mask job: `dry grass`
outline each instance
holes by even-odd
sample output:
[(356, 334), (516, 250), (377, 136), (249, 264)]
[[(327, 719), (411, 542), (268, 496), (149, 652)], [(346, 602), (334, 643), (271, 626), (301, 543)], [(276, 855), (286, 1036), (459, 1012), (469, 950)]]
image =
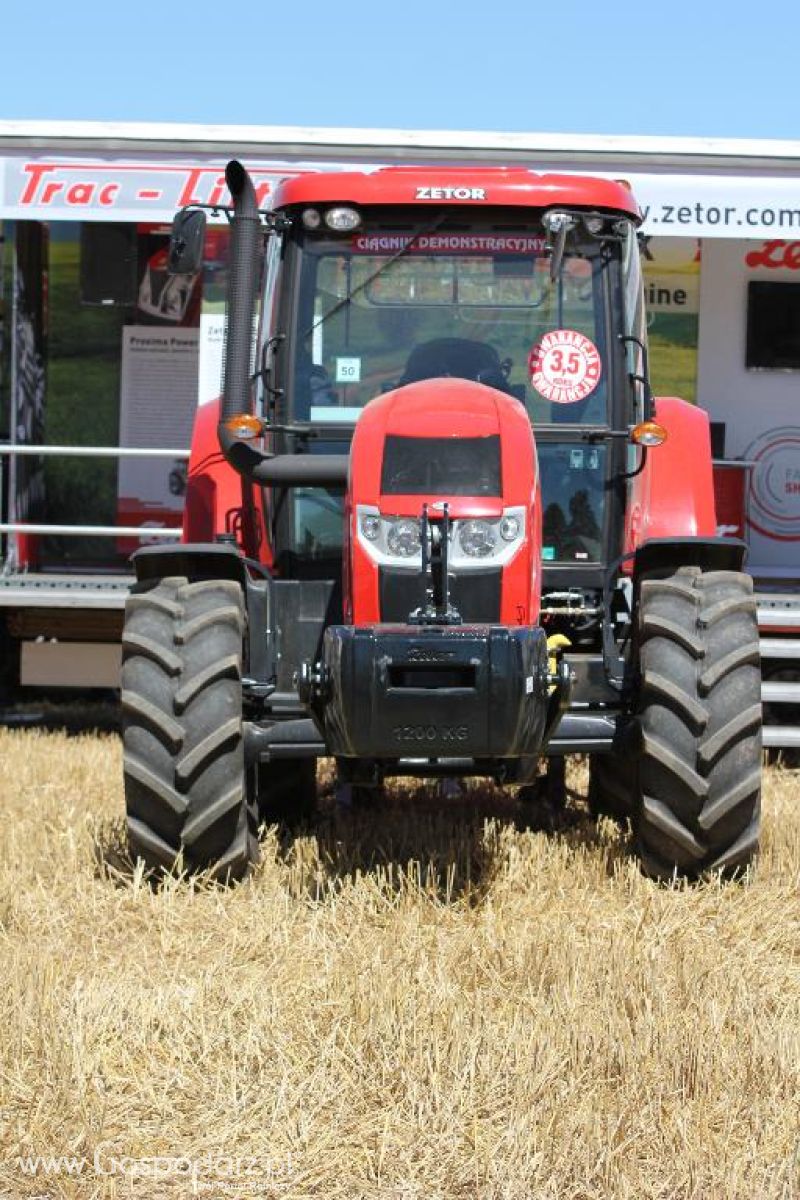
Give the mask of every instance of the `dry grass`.
[[(117, 739), (16, 731), (0, 733), (0, 1142), (0, 1196), (233, 1196), (424, 1198), (766, 1198), (800, 1196), (800, 774), (772, 770), (768, 776), (764, 851), (753, 878), (742, 884), (665, 889), (644, 880), (626, 854), (625, 838), (608, 823), (596, 829), (576, 810), (576, 825), (553, 835), (522, 828), (514, 804), (478, 792), (446, 807), (398, 791), (375, 817), (327, 811), (314, 835), (280, 845), (274, 830), (264, 840), (264, 862), (251, 882), (231, 891), (174, 880), (158, 891), (113, 866), (120, 846), (120, 753)], [(17, 1159), (32, 1155), (85, 1157), (75, 1168), (27, 1175)]]

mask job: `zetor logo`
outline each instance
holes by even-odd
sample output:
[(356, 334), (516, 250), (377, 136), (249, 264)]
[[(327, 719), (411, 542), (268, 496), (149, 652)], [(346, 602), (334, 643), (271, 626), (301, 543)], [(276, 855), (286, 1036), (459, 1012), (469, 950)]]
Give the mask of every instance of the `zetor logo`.
[(749, 252), (745, 257), (746, 264), (750, 267), (763, 267), (771, 269), (786, 268), (796, 270), (800, 269), (800, 241), (789, 242), (782, 240), (771, 240), (764, 243), (761, 249)]
[(475, 187), (467, 187), (461, 186), (453, 187), (421, 186), (416, 189), (416, 200), (486, 200), (485, 188)]

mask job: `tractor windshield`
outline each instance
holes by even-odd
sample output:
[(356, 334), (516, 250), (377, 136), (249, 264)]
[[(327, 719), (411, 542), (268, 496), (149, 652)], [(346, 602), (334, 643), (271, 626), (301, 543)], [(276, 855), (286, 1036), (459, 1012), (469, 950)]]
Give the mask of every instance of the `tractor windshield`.
[(288, 391), (294, 421), (352, 424), (368, 400), (396, 387), (434, 377), (455, 376), (482, 382), (518, 397), (536, 424), (607, 424), (607, 395), (604, 257), (597, 241), (573, 244), (553, 282), (541, 224), (515, 228), (506, 223), (457, 224), (449, 216), (419, 228), (372, 224), (342, 240), (305, 237), (302, 245), (296, 330)]
[[(375, 396), (404, 385), (444, 376), (476, 380), (514, 396), (523, 404), (537, 430), (544, 511), (544, 561), (555, 564), (602, 563), (613, 459), (602, 435), (617, 420), (611, 397), (618, 387), (622, 300), (614, 265), (620, 262), (620, 240), (591, 235), (580, 221), (572, 229), (554, 280), (544, 226), (536, 214), (495, 210), (429, 213), (424, 221), (409, 222), (408, 211), (365, 210), (363, 228), (341, 237), (294, 228), (285, 268), (283, 305), (274, 310), (275, 331), (288, 330), (284, 351), (276, 353), (275, 409), (285, 420), (314, 428), (311, 451), (336, 450), (349, 435), (363, 407)], [(292, 548), (303, 559), (322, 559), (340, 551), (341, 495), (312, 488), (297, 488), (289, 503)], [(596, 431), (600, 440), (585, 441), (587, 427)]]

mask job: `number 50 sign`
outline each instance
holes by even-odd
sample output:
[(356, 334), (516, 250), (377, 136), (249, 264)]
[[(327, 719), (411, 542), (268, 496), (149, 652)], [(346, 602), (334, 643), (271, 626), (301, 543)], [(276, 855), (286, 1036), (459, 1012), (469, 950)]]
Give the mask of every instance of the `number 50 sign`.
[(575, 330), (564, 329), (548, 332), (533, 347), (527, 359), (532, 385), (544, 398), (553, 403), (569, 404), (584, 400), (597, 387), (602, 371), (602, 364), (598, 350), (589, 338)]

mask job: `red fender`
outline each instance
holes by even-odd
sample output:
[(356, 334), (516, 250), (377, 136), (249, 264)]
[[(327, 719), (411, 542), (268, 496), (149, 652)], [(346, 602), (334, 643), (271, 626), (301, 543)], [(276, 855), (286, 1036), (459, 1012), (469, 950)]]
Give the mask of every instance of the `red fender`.
[(246, 480), (228, 464), (220, 450), (217, 431), (221, 401), (217, 400), (198, 407), (193, 430), (187, 477), (187, 487), (181, 540), (185, 543), (213, 542), (219, 534), (234, 534), (241, 552), (268, 566), (272, 564), (271, 548), (265, 535), (260, 487)]
[(632, 552), (649, 538), (715, 536), (717, 527), (714, 493), (709, 417), (707, 412), (678, 398), (656, 398), (654, 419), (666, 428), (669, 437), (662, 445), (649, 449), (644, 469), (630, 481), (625, 526), (625, 553)]

